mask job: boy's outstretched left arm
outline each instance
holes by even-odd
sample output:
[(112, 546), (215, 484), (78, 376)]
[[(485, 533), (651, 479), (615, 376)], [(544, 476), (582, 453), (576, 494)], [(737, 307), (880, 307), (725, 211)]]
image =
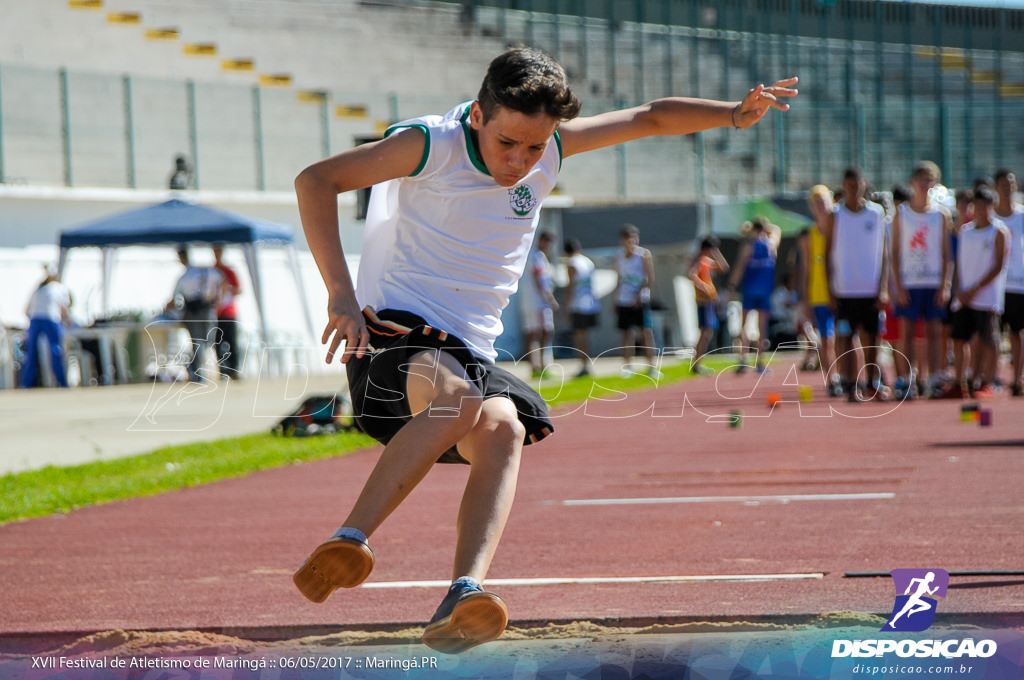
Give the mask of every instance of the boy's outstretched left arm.
[(559, 129), (563, 154), (567, 156), (650, 136), (683, 135), (719, 127), (747, 128), (757, 123), (772, 108), (787, 112), (790, 105), (781, 100), (795, 96), (799, 93), (793, 87), (799, 79), (794, 77), (778, 81), (770, 86), (759, 85), (750, 90), (740, 102), (734, 102), (687, 98), (664, 98), (636, 107), (579, 118), (563, 123)]

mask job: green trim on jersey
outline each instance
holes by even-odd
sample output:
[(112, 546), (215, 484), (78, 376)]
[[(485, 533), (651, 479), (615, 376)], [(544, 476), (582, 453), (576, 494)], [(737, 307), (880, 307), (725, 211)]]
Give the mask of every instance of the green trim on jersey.
[(465, 137), (469, 157), (473, 165), (481, 172), (491, 177), (491, 174), (479, 157), (476, 147), (473, 140), (469, 123), (469, 116), (471, 109), (471, 105), (468, 105), (460, 118), (460, 123), (462, 126)]
[(419, 164), (413, 172), (408, 176), (414, 177), (422, 171), (428, 161), (430, 146), (430, 132), (426, 125), (420, 124), (410, 124), (408, 125), (399, 125), (393, 126), (387, 129), (384, 136), (386, 138), (396, 131), (405, 129), (416, 128), (421, 130), (425, 136), (425, 140), (424, 149)]
[[(471, 128), (468, 124), (469, 115), (471, 108), (470, 104), (460, 118), (465, 136), (471, 162), (480, 171), (489, 176), (492, 175), (480, 159), (471, 134)], [(563, 154), (560, 136), (557, 130), (554, 133), (554, 138), (556, 142), (559, 158), (559, 170), (561, 169)]]

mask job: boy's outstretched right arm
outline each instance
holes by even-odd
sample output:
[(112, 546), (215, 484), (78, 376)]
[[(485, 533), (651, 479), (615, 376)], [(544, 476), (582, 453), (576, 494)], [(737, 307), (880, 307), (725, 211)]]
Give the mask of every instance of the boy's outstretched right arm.
[(756, 123), (772, 108), (787, 112), (789, 105), (782, 100), (797, 96), (798, 92), (792, 87), (798, 82), (796, 77), (778, 81), (770, 86), (759, 85), (749, 91), (743, 100), (730, 102), (702, 99), (670, 97), (656, 100), (637, 107), (607, 112), (592, 116), (579, 118), (560, 124), (559, 131), (564, 157), (629, 141), (652, 136), (672, 136), (683, 135), (718, 127), (748, 128)]
[(354, 354), (361, 358), (365, 352), (369, 338), (355, 294), (354, 284), (345, 260), (339, 233), (337, 198), (339, 193), (363, 188), (392, 179), (408, 176), (416, 170), (424, 154), (425, 135), (420, 129), (408, 128), (382, 140), (359, 146), (309, 166), (296, 177), (295, 186), (300, 216), (306, 239), (328, 291), (328, 321), (322, 337), (322, 344), (329, 344), (326, 360), (330, 364), (342, 341), (346, 343), (346, 350), (341, 359), (343, 364)]

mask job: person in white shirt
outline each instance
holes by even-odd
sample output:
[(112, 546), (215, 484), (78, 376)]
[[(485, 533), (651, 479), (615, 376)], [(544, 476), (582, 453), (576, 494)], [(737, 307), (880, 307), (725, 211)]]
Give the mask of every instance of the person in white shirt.
[(1024, 396), (1024, 206), (1013, 202), (1018, 186), (1015, 174), (1007, 169), (999, 169), (994, 176), (994, 184), (998, 197), (998, 203), (995, 209), (995, 215), (1008, 227), (1010, 242), (1007, 269), (1007, 277), (1002, 322), (1009, 334), (1012, 366), (1011, 393), (1014, 397)]
[(617, 326), (621, 333), (621, 349), (624, 361), (621, 374), (627, 377), (636, 373), (632, 364), (636, 342), (635, 332), (640, 331), (642, 339), (641, 348), (648, 362), (648, 373), (657, 380), (660, 376), (655, 365), (654, 354), (656, 349), (653, 328), (650, 293), (654, 275), (653, 258), (650, 251), (639, 246), (640, 232), (635, 225), (625, 224), (620, 233), (620, 249), (614, 259), (617, 281), (614, 297), (616, 304)]
[[(394, 125), (384, 139), (351, 149), (302, 170), (295, 183), (304, 233), (329, 293), (328, 320), (323, 336), (329, 363), (342, 345), (358, 424), (387, 445), (340, 530), (314, 550), (293, 577), (304, 596), (319, 603), (340, 587), (355, 587), (369, 575), (375, 560), (367, 540), (438, 461), (461, 462), (470, 466), (458, 519), (452, 585), (424, 632), (423, 643), (440, 652), (456, 653), (501, 636), (509, 614), (500, 597), (481, 588), (511, 509), (523, 446), (552, 433), (544, 399), (518, 379), (495, 365), (494, 341), (502, 331), (501, 312), (518, 286), (539, 220), (540, 203), (552, 192), (563, 158), (650, 135), (677, 135), (720, 126), (751, 127), (771, 108), (787, 109), (780, 99), (795, 95), (795, 78), (752, 89), (740, 103), (674, 98), (579, 119), (580, 105), (560, 64), (538, 50), (511, 49), (492, 61), (476, 100), (462, 104), (444, 116), (427, 116)], [(339, 237), (337, 194), (373, 185), (357, 287), (352, 283)]]
[(40, 339), (46, 339), (50, 353), (50, 366), (57, 385), (61, 387), (68, 387), (63, 347), (64, 331), (72, 301), (68, 288), (57, 279), (55, 274), (48, 268), (44, 279), (30, 297), (26, 310), (29, 322), (24, 341), (24, 358), (20, 375), (22, 388), (36, 387), (39, 382), (41, 365), (39, 351)]
[(207, 350), (213, 347), (216, 340), (216, 312), (224, 287), (225, 275), (215, 267), (204, 267), (192, 265), (187, 247), (181, 246), (178, 250), (178, 258), (185, 270), (176, 283), (171, 304), (180, 311), (182, 322), (190, 335), (192, 343), (192, 350), (188, 369), (190, 382), (199, 382), (205, 377), (202, 368)]
[[(895, 209), (892, 225), (892, 274), (896, 301), (895, 314), (901, 323), (900, 350), (904, 356), (894, 359), (897, 379), (894, 392), (897, 399), (912, 399), (917, 396), (916, 384), (919, 380), (929, 395), (937, 389), (938, 380), (945, 358), (941, 353), (942, 323), (952, 284), (952, 260), (949, 235), (952, 219), (947, 209), (930, 202), (929, 193), (939, 182), (942, 173), (934, 162), (923, 161), (914, 168), (909, 182), (914, 192), (907, 202)], [(920, 319), (925, 322), (926, 359), (919, 362), (916, 355), (916, 325)], [(921, 376), (915, 376), (910, 368), (919, 365), (926, 369)]]
[[(952, 306), (954, 315), (951, 336), (954, 342), (965, 343), (974, 341), (971, 348), (972, 366), (972, 384), (967, 386), (971, 395), (980, 398), (992, 397), (993, 393), (991, 383), (997, 375), (1000, 338), (1000, 319), (1003, 309), (1010, 238), (1009, 230), (995, 215), (993, 207), (997, 200), (995, 190), (983, 184), (974, 190), (974, 219), (965, 225), (960, 232), (957, 259), (957, 282), (955, 299)], [(946, 398), (964, 397), (965, 362), (961, 361), (955, 365), (955, 382), (942, 394)]]
[(854, 337), (859, 338), (864, 354), (864, 366), (877, 368), (877, 348), (880, 332), (880, 313), (888, 299), (888, 256), (884, 210), (880, 205), (866, 200), (866, 182), (859, 169), (851, 168), (845, 172), (843, 182), (844, 200), (827, 218), (826, 263), (830, 297), (836, 311), (836, 350), (840, 365), (841, 381), (851, 403), (886, 396), (881, 374), (876, 371), (869, 384), (859, 385), (855, 377), (859, 375), (856, 352), (852, 351)]
[(564, 245), (564, 252), (567, 257), (566, 263), (568, 279), (564, 302), (565, 309), (573, 331), (575, 347), (581, 353), (582, 365), (577, 377), (589, 375), (591, 361), (589, 335), (590, 329), (598, 325), (601, 306), (593, 288), (593, 278), (596, 267), (592, 260), (583, 254), (580, 242), (575, 239), (569, 239)]
[(522, 329), (526, 336), (526, 349), (533, 377), (543, 376), (549, 350), (554, 334), (554, 312), (559, 308), (553, 293), (553, 274), (549, 256), (554, 237), (551, 233), (545, 231), (538, 235), (536, 245), (529, 253), (525, 272), (520, 281), (519, 295), (522, 318)]

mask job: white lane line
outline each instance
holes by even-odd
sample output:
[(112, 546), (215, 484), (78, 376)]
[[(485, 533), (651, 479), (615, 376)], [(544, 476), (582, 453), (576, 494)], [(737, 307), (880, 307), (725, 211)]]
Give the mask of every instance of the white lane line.
[[(574, 585), (579, 584), (623, 584), (677, 582), (712, 582), (716, 581), (747, 582), (822, 579), (825, 573), (796, 573), (792, 574), (693, 575), (685, 576), (617, 577), (547, 578), (487, 579), (486, 586)], [(362, 584), (360, 588), (375, 589), (390, 589), (448, 587), (452, 581), (436, 580), (432, 581), (371, 582)]]
[(649, 504), (677, 504), (698, 503), (737, 502), (749, 504), (772, 503), (786, 503), (800, 501), (833, 501), (856, 500), (886, 500), (895, 498), (895, 493), (887, 492), (878, 493), (816, 494), (777, 495), (765, 496), (713, 496), (691, 497), (640, 498), (598, 499), (568, 500), (547, 502), (551, 504), (555, 503), (565, 506), (624, 505)]

